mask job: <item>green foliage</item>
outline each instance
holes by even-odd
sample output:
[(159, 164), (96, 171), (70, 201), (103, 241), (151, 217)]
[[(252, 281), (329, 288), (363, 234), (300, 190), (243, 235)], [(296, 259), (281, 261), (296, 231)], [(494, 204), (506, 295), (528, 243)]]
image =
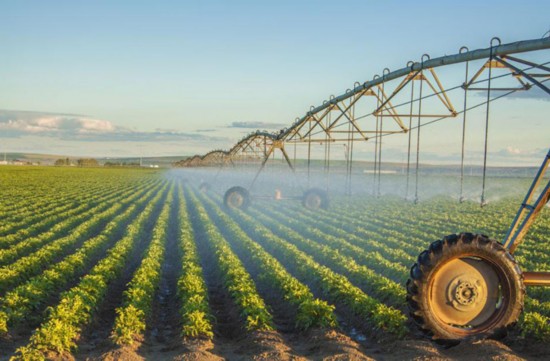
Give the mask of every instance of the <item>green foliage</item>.
[(546, 342), (550, 341), (550, 318), (542, 315), (536, 312), (525, 312), (522, 317), (521, 323), (522, 335), (527, 336), (533, 337), (536, 339)]
[[(123, 306), (116, 309), (117, 315), (112, 334), (113, 341), (119, 345), (132, 345), (135, 339), (140, 338), (145, 330), (146, 326), (146, 321), (151, 317), (151, 309), (155, 293), (159, 283), (162, 263), (164, 258), (166, 237), (171, 200), (169, 200), (165, 202), (159, 217), (152, 232), (152, 238), (149, 246), (144, 253), (144, 257), (139, 268), (138, 268), (124, 293), (124, 297)], [(171, 199), (173, 194), (173, 185), (167, 198)]]
[(187, 210), (184, 195), (180, 186), (178, 192), (180, 203), (178, 215), (181, 223), (179, 244), (182, 255), (182, 270), (181, 275), (178, 281), (178, 296), (181, 301), (181, 307), (180, 311), (183, 323), (182, 328), (182, 336), (187, 337), (197, 337), (201, 336), (212, 338), (213, 336), (212, 316), (208, 303), (208, 297), (206, 284), (203, 277), (202, 269), (196, 247), (194, 234)]
[(224, 238), (208, 216), (207, 212), (193, 193), (189, 193), (194, 211), (197, 215), (207, 240), (215, 253), (217, 264), (223, 279), (224, 285), (233, 299), (239, 310), (247, 331), (260, 330), (274, 330), (272, 318), (262, 298), (258, 295), (255, 284), (237, 256), (233, 252)]
[[(92, 268), (89, 273), (82, 278), (78, 285), (61, 294), (61, 299), (57, 306), (51, 308), (47, 318), (31, 337), (28, 345), (19, 349), (13, 360), (25, 360), (26, 355), (38, 355), (38, 352), (45, 354), (49, 351), (55, 351), (59, 353), (67, 352), (76, 346), (75, 341), (78, 337), (83, 326), (89, 323), (94, 313), (104, 298), (108, 283), (119, 276), (126, 262), (138, 239), (142, 239), (143, 227), (153, 212), (153, 210), (163, 197), (164, 191), (159, 191), (158, 193), (134, 222), (128, 227), (125, 235), (108, 251), (107, 256)], [(166, 189), (167, 184), (162, 188)]]
[[(200, 257), (196, 247), (201, 241), (213, 258), (215, 267), (240, 314), (243, 328), (247, 330), (269, 330), (274, 328), (271, 314), (256, 286), (261, 290), (272, 287), (295, 312), (295, 327), (301, 330), (317, 327), (337, 327), (333, 304), (358, 318), (375, 332), (386, 331), (398, 337), (405, 335), (404, 284), (410, 265), (430, 242), (444, 235), (463, 230), (488, 234), (498, 240), (505, 233), (517, 208), (517, 202), (494, 202), (483, 208), (471, 202), (460, 203), (440, 198), (413, 205), (396, 198), (334, 200), (332, 210), (311, 211), (289, 202), (281, 206), (271, 203), (270, 207), (226, 212), (206, 195), (193, 192), (180, 184), (170, 197), (179, 214), (171, 220), (164, 209), (138, 267), (124, 294), (123, 304), (117, 310), (113, 337), (119, 344), (131, 344), (142, 337), (151, 313), (152, 299), (157, 289), (164, 252), (167, 223), (177, 222), (178, 252), (182, 259), (177, 288), (182, 325), (180, 330), (183, 337), (213, 337), (214, 323)], [(108, 293), (108, 284), (119, 278), (130, 258), (139, 257), (137, 250), (144, 242), (145, 230), (166, 194), (167, 182), (146, 171), (110, 169), (106, 170), (61, 167), (53, 169), (40, 168), (0, 171), (0, 181), (7, 190), (0, 200), (0, 333), (7, 333), (19, 322), (42, 322), (26, 345), (18, 349), (16, 360), (43, 360), (53, 352), (66, 353), (75, 348), (83, 328), (91, 322)], [(550, 342), (550, 291), (543, 288), (529, 288), (519, 326), (524, 337)], [(549, 208), (545, 210), (515, 255), (523, 270), (548, 271)], [(309, 287), (318, 293), (315, 298)]]
[[(5, 317), (11, 325), (29, 318), (42, 307), (44, 301), (72, 278), (76, 274), (82, 272), (94, 257), (101, 253), (104, 248), (115, 240), (117, 236), (126, 226), (131, 218), (134, 218), (142, 207), (140, 203), (150, 200), (157, 189), (152, 187), (141, 201), (131, 205), (123, 212), (118, 215), (104, 228), (100, 234), (86, 241), (77, 251), (60, 262), (53, 265), (41, 274), (29, 280), (6, 294), (0, 302), (0, 321)], [(127, 200), (134, 201), (143, 196), (145, 192), (140, 192)], [(7, 324), (5, 328), (0, 327), (0, 333), (7, 332)]]
[[(270, 230), (242, 211), (235, 210), (233, 213), (238, 222), (242, 224), (244, 228), (249, 229), (255, 240), (263, 245), (265, 249), (277, 255), (279, 259), (285, 260), (286, 264), (292, 264), (294, 269), (300, 278), (314, 283), (331, 301), (336, 303), (340, 302), (346, 305), (358, 316), (371, 321), (372, 328), (387, 331), (399, 337), (403, 337), (407, 332), (405, 325), (407, 318), (401, 311), (387, 306), (368, 295), (350, 282), (345, 276), (335, 273), (329, 268), (318, 263), (310, 256), (298, 249), (296, 245), (289, 243), (282, 238), (275, 236)], [(258, 212), (254, 212), (255, 217), (259, 216)]]
[(139, 335), (144, 332), (146, 327), (145, 322), (146, 314), (142, 309), (138, 309), (135, 305), (130, 303), (126, 307), (118, 308), (116, 310), (117, 315), (115, 324), (113, 330), (113, 337), (116, 343), (120, 345), (132, 345), (137, 337)]
[(213, 215), (212, 219), (217, 219), (225, 234), (227, 234), (230, 241), (237, 249), (241, 250), (245, 257), (258, 266), (260, 270), (259, 281), (269, 286), (278, 288), (283, 295), (284, 301), (289, 302), (297, 307), (296, 326), (299, 329), (305, 330), (311, 327), (323, 327), (328, 328), (337, 326), (336, 318), (333, 313), (334, 307), (324, 301), (314, 298), (309, 288), (290, 275), (280, 262), (268, 253), (258, 244), (248, 237), (244, 231), (212, 201), (203, 196), (202, 201), (211, 211)]

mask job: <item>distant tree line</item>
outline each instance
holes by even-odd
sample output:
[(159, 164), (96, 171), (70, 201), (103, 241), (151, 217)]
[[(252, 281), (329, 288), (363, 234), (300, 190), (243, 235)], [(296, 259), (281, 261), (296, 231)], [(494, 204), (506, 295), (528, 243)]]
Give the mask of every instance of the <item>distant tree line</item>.
[(76, 160), (76, 163), (72, 163), (70, 159), (68, 158), (60, 158), (62, 159), (57, 159), (54, 164), (56, 166), (68, 166), (75, 165), (79, 167), (98, 167), (99, 165), (98, 161), (96, 159), (90, 158), (81, 158)]
[(121, 162), (107, 161), (109, 162), (105, 162), (104, 165), (106, 167), (139, 167), (141, 163), (137, 162)]
[(98, 167), (99, 165), (98, 161), (96, 159), (90, 158), (82, 158), (77, 160), (77, 166), (82, 167)]
[(62, 159), (57, 159), (54, 164), (56, 166), (70, 166), (71, 164), (70, 160), (69, 158), (66, 158)]

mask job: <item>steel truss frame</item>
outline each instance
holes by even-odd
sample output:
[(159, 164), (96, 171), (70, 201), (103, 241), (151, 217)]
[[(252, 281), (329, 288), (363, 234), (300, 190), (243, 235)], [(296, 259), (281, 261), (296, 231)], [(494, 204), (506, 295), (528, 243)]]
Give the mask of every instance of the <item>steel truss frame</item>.
[[(385, 68), (383, 74), (363, 83), (356, 82), (353, 88), (338, 96), (332, 96), (321, 105), (310, 109), (303, 117), (299, 118), (289, 127), (274, 133), (256, 131), (243, 138), (228, 151), (217, 150), (202, 156), (195, 155), (179, 164), (186, 167), (209, 166), (224, 166), (228, 164), (259, 165), (259, 169), (251, 185), (252, 186), (272, 155), (279, 150), (291, 170), (294, 171), (294, 166), (285, 150), (285, 144), (306, 144), (308, 148), (308, 176), (311, 157), (311, 144), (325, 144), (325, 168), (329, 169), (330, 157), (330, 143), (343, 141), (346, 146), (347, 171), (351, 180), (353, 142), (375, 140), (374, 164), (379, 193), (382, 158), (382, 137), (394, 134), (408, 134), (407, 179), (407, 198), (409, 191), (409, 173), (411, 169), (411, 156), (412, 132), (416, 130), (416, 188), (414, 200), (418, 200), (418, 174), (420, 158), (420, 127), (447, 118), (455, 118), (462, 113), (463, 128), (461, 178), (464, 179), (464, 143), (467, 107), (466, 97), (469, 91), (487, 91), (484, 165), (482, 199), (483, 206), (484, 200), (488, 134), (491, 92), (505, 92), (527, 91), (535, 85), (550, 95), (550, 89), (543, 83), (550, 78), (550, 68), (513, 55), (550, 49), (550, 37), (504, 44), (497, 38), (492, 38), (490, 48), (469, 51), (465, 46), (457, 54), (431, 59), (427, 54), (423, 55), (420, 62), (409, 62), (406, 67), (392, 72)], [(464, 83), (451, 89), (462, 88), (464, 93), (464, 108), (458, 112), (449, 97), (447, 89), (435, 69), (464, 62), (466, 68)], [(517, 81), (517, 87), (498, 87), (491, 83), (499, 76), (494, 75), (496, 69), (505, 70)], [(356, 107), (369, 98), (375, 104), (366, 114), (356, 115)], [(442, 112), (429, 111), (422, 107), (429, 97), (441, 105)], [(470, 77), (468, 70), (469, 61), (485, 60), (484, 64)], [(407, 96), (410, 92), (410, 102), (396, 105), (392, 102), (399, 96)], [(484, 71), (489, 73), (487, 80), (480, 80)], [(408, 125), (402, 120), (408, 118)], [(417, 126), (412, 126), (415, 118)], [(529, 71), (520, 69), (525, 66)]]

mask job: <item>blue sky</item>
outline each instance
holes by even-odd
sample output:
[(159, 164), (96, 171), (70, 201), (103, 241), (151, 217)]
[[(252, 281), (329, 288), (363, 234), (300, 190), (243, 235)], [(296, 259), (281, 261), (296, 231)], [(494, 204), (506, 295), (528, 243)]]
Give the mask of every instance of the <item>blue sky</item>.
[[(428, 52), (432, 57), (455, 53), (464, 44), (471, 49), (487, 47), (491, 37), (498, 36), (505, 42), (539, 38), (550, 29), (550, 1), (486, 1), (482, 6), (476, 1), (348, 1), (340, 3), (332, 1), (45, 1), (5, 0), (0, 3), (0, 124), (17, 121), (34, 126), (8, 131), (0, 127), (0, 151), (30, 151), (47, 153), (104, 156), (175, 155), (202, 152), (212, 148), (228, 148), (242, 135), (259, 127), (276, 129), (289, 124), (308, 110), (310, 105), (318, 105), (331, 94), (340, 94), (355, 82), (369, 80), (385, 68), (396, 69)], [(492, 144), (495, 154), (511, 147), (517, 153), (544, 152), (550, 127), (544, 123), (535, 136), (510, 140), (505, 130), (493, 132)], [(546, 113), (550, 102), (538, 100), (532, 108)], [(81, 126), (88, 130), (86, 137), (74, 137), (71, 131)], [(434, 145), (431, 152), (438, 153), (438, 147)]]

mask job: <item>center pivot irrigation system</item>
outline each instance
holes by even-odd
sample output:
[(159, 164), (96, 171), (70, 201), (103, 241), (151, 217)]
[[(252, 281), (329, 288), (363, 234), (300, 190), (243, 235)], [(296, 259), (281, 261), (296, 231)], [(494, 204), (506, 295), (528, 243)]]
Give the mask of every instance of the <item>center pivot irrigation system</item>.
[[(225, 193), (224, 202), (229, 207), (246, 208), (251, 202), (250, 191), (268, 162), (278, 152), (282, 155), (281, 162), (287, 165), (295, 176), (307, 179), (308, 191), (291, 199), (300, 199), (307, 208), (325, 208), (329, 205), (326, 189), (309, 188), (312, 169), (312, 154), (320, 148), (325, 152), (322, 162), (327, 181), (331, 166), (331, 149), (337, 141), (345, 145), (345, 171), (347, 192), (351, 193), (354, 143), (373, 141), (373, 193), (379, 196), (382, 170), (383, 137), (400, 134), (407, 143), (405, 198), (417, 201), (421, 147), (421, 130), (428, 125), (454, 118), (462, 124), (460, 182), (460, 201), (464, 199), (464, 164), (468, 118), (473, 111), (481, 111), (484, 123), (481, 205), (486, 204), (485, 194), (491, 103), (509, 95), (534, 89), (543, 96), (550, 96), (550, 90), (546, 84), (550, 77), (550, 37), (504, 44), (497, 38), (492, 38), (489, 48), (471, 51), (463, 46), (457, 54), (432, 59), (425, 53), (419, 62), (408, 62), (406, 67), (395, 71), (385, 69), (383, 74), (363, 83), (357, 82), (341, 96), (332, 96), (320, 106), (314, 107), (290, 126), (275, 133), (257, 131), (246, 136), (228, 151), (216, 150), (201, 156), (197, 155), (179, 162), (180, 167), (219, 167), (218, 175), (226, 167), (259, 167), (249, 187), (232, 187)], [(428, 250), (421, 253), (411, 270), (411, 277), (407, 284), (407, 301), (412, 319), (425, 334), (435, 340), (459, 340), (475, 337), (498, 336), (517, 321), (523, 308), (525, 286), (550, 286), (550, 272), (522, 272), (512, 255), (539, 213), (550, 200), (550, 181), (540, 190), (550, 159), (549, 151), (503, 242), (499, 243), (485, 236), (466, 233), (448, 236), (431, 244)], [(298, 162), (307, 168), (300, 172), (297, 167)], [(288, 147), (293, 147), (293, 156), (289, 156)], [(458, 111), (453, 104), (462, 104)], [(277, 192), (275, 199), (284, 198)], [(442, 84), (456, 84), (448, 88)]]

